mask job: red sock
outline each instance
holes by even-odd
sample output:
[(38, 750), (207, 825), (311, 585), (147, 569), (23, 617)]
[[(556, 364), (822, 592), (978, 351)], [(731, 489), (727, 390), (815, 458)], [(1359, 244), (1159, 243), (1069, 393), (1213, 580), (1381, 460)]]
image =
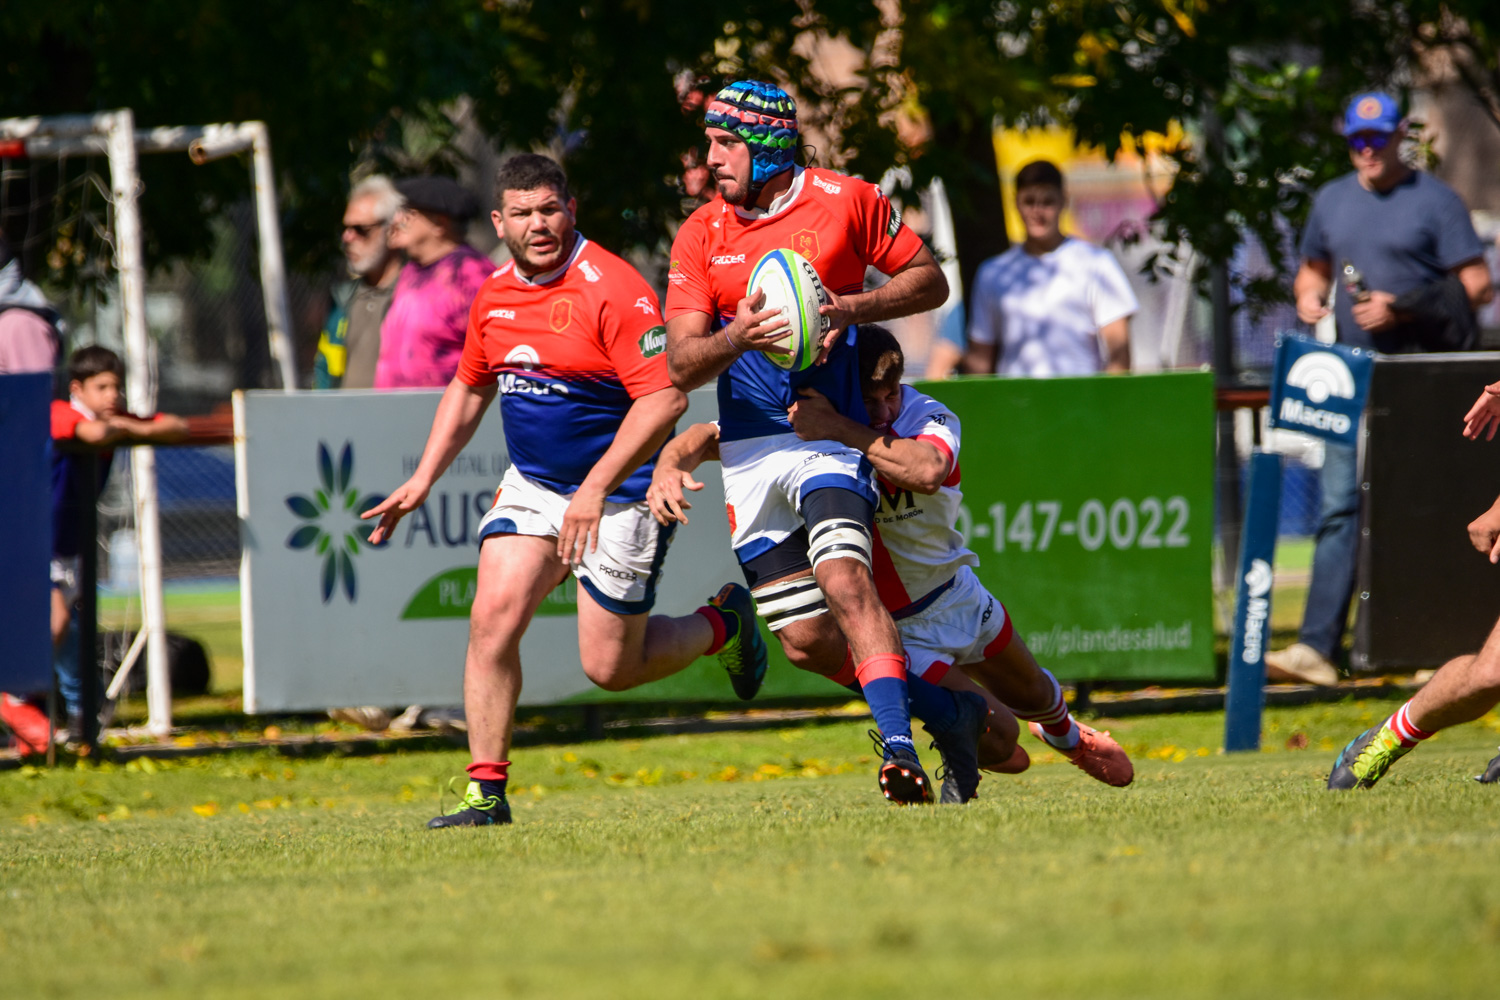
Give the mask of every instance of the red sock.
[(907, 658), (901, 653), (874, 654), (855, 665), (855, 675), (859, 682), (864, 685), (881, 678), (890, 678), (905, 681), (907, 674)]
[(830, 680), (842, 686), (848, 687), (857, 682), (857, 675), (852, 650), (846, 646), (846, 655), (842, 665), (836, 673), (830, 676)]
[(723, 613), (717, 608), (707, 605), (696, 608), (695, 613), (703, 616), (710, 624), (712, 631), (712, 639), (710, 645), (702, 655), (713, 655), (720, 651), (727, 639), (728, 633)]
[(509, 761), (490, 762), (486, 761), (476, 761), (467, 766), (466, 770), (472, 780), (481, 781), (507, 781)]
[(1413, 747), (1419, 742), (1431, 737), (1433, 733), (1419, 729), (1412, 721), (1410, 715), (1410, 702), (1406, 702), (1385, 724), (1401, 739), (1402, 746)]

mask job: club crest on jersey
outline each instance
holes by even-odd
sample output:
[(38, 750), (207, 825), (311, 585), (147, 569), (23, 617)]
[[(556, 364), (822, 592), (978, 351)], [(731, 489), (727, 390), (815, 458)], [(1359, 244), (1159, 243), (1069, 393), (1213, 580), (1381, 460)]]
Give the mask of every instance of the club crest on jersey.
[(841, 185), (827, 181), (822, 178), (817, 176), (813, 176), (812, 181), (814, 185), (824, 190), (831, 195), (838, 195), (841, 191)]
[(643, 358), (650, 358), (660, 354), (666, 347), (666, 330), (664, 326), (658, 325), (646, 331), (638, 340), (638, 347)]
[(586, 260), (579, 260), (578, 265), (586, 280), (592, 283), (600, 281), (603, 278), (601, 272)]
[(811, 229), (802, 229), (793, 234), (791, 238), (791, 249), (810, 262), (818, 258), (820, 251), (818, 233)]
[(657, 313), (656, 307), (649, 296), (641, 296), (634, 302), (634, 307), (640, 309), (645, 314), (649, 316)]
[(552, 304), (549, 324), (551, 329), (556, 332), (561, 332), (570, 325), (572, 317), (572, 300), (564, 298), (556, 301)]

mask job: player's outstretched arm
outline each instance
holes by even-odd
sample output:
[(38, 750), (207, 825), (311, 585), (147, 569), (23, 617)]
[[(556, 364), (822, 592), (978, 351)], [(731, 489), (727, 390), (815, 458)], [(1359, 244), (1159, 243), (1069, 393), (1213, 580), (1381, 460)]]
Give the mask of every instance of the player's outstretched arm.
[(692, 473), (703, 461), (718, 460), (718, 426), (712, 423), (698, 423), (675, 437), (664, 447), (653, 472), (653, 480), (647, 494), (647, 502), (654, 517), (664, 526), (674, 523), (688, 524), (689, 520), (684, 512), (693, 506), (684, 498), (684, 489), (695, 492), (703, 489), (703, 484), (692, 477)]
[(589, 551), (597, 550), (600, 524), (606, 499), (663, 444), (679, 417), (687, 410), (687, 398), (681, 390), (668, 387), (635, 398), (611, 444), (595, 464), (571, 499), (563, 518), (558, 537), (558, 555), (567, 565), (581, 560), (584, 547)]
[(1500, 426), (1500, 381), (1484, 387), (1479, 397), (1465, 416), (1464, 436), (1472, 440), (1478, 440), (1481, 434), (1485, 434), (1485, 440), (1492, 440)]
[(926, 494), (935, 494), (949, 474), (950, 460), (939, 448), (929, 442), (886, 434), (839, 414), (828, 399), (814, 389), (804, 388), (798, 390), (801, 397), (788, 411), (788, 418), (798, 436), (805, 440), (835, 440), (866, 455), (882, 479), (894, 485)]
[(749, 297), (740, 300), (734, 320), (719, 331), (712, 330), (710, 318), (706, 313), (692, 312), (673, 317), (667, 324), (667, 346), (669, 373), (674, 385), (685, 392), (707, 383), (727, 369), (746, 350), (778, 350), (777, 340), (790, 322), (780, 311), (763, 309), (765, 294), (758, 290), (753, 299)]
[(497, 385), (471, 386), (455, 378), (448, 386), (440, 402), (417, 471), (382, 502), (361, 515), (365, 519), (380, 517), (380, 522), (370, 536), (371, 544), (378, 544), (388, 539), (401, 518), (422, 505), (434, 483), (473, 436), (486, 409), (497, 393)]

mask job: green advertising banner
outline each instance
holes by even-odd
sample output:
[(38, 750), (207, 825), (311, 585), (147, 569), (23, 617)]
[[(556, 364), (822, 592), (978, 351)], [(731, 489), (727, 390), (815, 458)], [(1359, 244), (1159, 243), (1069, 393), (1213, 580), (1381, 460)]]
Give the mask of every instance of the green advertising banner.
[(1039, 661), (1063, 679), (1208, 679), (1214, 674), (1211, 580), (1213, 505), (1213, 378), (1207, 371), (1112, 377), (1029, 379), (976, 378), (916, 385), (948, 405), (960, 417), (963, 514), (959, 527), (980, 559), (978, 576), (1010, 612), (1017, 630)]

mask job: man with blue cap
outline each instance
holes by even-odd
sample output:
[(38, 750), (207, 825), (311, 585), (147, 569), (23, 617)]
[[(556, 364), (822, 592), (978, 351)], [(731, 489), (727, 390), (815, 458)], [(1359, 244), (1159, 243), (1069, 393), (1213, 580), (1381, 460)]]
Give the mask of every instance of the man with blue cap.
[[(1357, 94), (1348, 104), (1342, 125), (1354, 171), (1324, 185), (1316, 194), (1302, 237), (1300, 267), (1294, 287), (1298, 317), (1310, 326), (1329, 314), (1328, 295), (1338, 281), (1332, 308), (1339, 342), (1388, 353), (1471, 349), (1478, 332), (1472, 312), (1493, 294), (1481, 244), (1461, 197), (1436, 177), (1408, 166), (1399, 157), (1406, 129), (1395, 99), (1382, 92)], [(1297, 644), (1265, 656), (1269, 678), (1334, 685), (1355, 577), (1359, 517), (1356, 448), (1328, 441), (1321, 475), (1322, 503), (1307, 602)]]

